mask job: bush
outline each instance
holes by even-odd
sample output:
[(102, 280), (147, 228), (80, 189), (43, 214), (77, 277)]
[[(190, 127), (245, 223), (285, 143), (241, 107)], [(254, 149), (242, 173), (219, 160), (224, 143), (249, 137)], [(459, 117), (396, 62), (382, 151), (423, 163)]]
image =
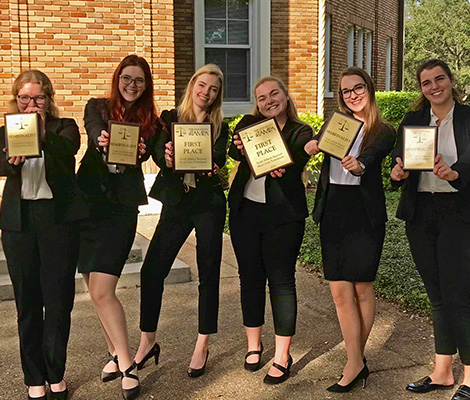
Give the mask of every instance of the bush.
[(419, 96), (419, 92), (398, 92), (393, 91), (389, 92), (376, 92), (376, 100), (379, 111), (383, 118), (397, 129), (405, 115), (409, 110), (410, 106)]

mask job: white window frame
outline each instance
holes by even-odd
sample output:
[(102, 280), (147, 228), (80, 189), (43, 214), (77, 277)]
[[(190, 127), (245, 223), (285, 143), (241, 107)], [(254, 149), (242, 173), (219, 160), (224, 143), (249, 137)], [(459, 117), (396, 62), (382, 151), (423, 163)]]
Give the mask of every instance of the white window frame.
[(363, 68), (364, 62), (364, 31), (362, 28), (358, 28), (357, 33), (357, 40), (356, 61), (356, 66), (360, 68)]
[(372, 71), (372, 53), (373, 39), (373, 35), (372, 31), (367, 31), (366, 33), (366, 37), (365, 41), (366, 45), (366, 59), (365, 68), (369, 75), (371, 75)]
[(391, 38), (387, 38), (386, 43), (386, 72), (385, 87), (385, 91), (390, 91), (391, 89), (391, 75), (392, 55), (392, 40)]
[[(226, 116), (231, 116), (251, 112), (255, 103), (253, 96), (253, 87), (259, 79), (264, 76), (270, 75), (271, 53), (271, 0), (250, 0), (250, 40), (251, 46), (250, 65), (250, 86), (249, 91), (250, 101), (245, 101), (231, 102), (225, 101), (223, 105), (223, 111)], [(201, 67), (205, 64), (205, 51), (204, 0), (194, 0), (194, 21), (195, 43), (195, 70)], [(240, 45), (234, 45), (230, 47), (236, 48), (241, 46)], [(240, 48), (247, 48), (243, 44)]]
[(348, 42), (347, 57), (347, 61), (348, 67), (350, 67), (354, 65), (354, 48), (355, 30), (355, 26), (353, 25), (348, 25)]
[(333, 98), (334, 94), (330, 86), (331, 82), (331, 78), (330, 74), (331, 70), (331, 14), (326, 13), (325, 16), (325, 67), (324, 75), (325, 79), (324, 96), (326, 98)]

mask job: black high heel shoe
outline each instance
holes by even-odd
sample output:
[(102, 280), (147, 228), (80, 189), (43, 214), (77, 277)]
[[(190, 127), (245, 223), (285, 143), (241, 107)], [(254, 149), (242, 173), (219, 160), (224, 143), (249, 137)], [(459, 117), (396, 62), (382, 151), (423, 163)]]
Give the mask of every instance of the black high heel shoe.
[(343, 393), (348, 392), (361, 380), (363, 380), (363, 388), (367, 387), (366, 386), (367, 379), (370, 373), (366, 364), (356, 377), (347, 385), (343, 386), (336, 383), (333, 385), (327, 388), (327, 391), (338, 393)]
[[(260, 369), (261, 365), (261, 358), (263, 351), (263, 345), (261, 341), (260, 344), (260, 350), (254, 351), (250, 351), (246, 353), (245, 358), (244, 368), (249, 371), (254, 372)], [(254, 363), (249, 363), (245, 360), (250, 356), (252, 355), (259, 355), (259, 359), (258, 362)]]
[(293, 361), (292, 357), (289, 354), (289, 357), (287, 367), (284, 367), (278, 364), (273, 362), (273, 366), (283, 373), (281, 376), (275, 377), (268, 374), (265, 377), (263, 381), (266, 384), (270, 385), (279, 384), (287, 380), (290, 374), (290, 369), (292, 365)]
[(160, 347), (158, 343), (155, 343), (148, 353), (146, 355), (140, 362), (136, 363), (138, 371), (144, 368), (145, 363), (153, 357), (155, 357), (155, 365), (158, 365), (159, 358), (160, 352)]
[(68, 395), (68, 390), (67, 388), (64, 390), (59, 392), (55, 392), (51, 390), (52, 399), (57, 400), (63, 400), (67, 399)]
[(138, 383), (136, 386), (130, 389), (122, 389), (122, 394), (124, 399), (127, 400), (132, 400), (136, 398), (139, 394), (141, 388), (139, 379), (137, 375), (131, 373), (133, 370), (137, 368), (137, 366), (135, 362), (128, 368), (128, 369), (123, 372), (122, 371), (122, 375), (121, 380), (125, 378), (135, 379)]
[(119, 370), (118, 360), (118, 356), (116, 355), (114, 356), (110, 353), (108, 353), (108, 362), (113, 361), (116, 365), (118, 369), (118, 370), (113, 372), (109, 372), (101, 371), (101, 378), (102, 382), (108, 382), (116, 379), (121, 376), (121, 372)]
[(188, 376), (192, 378), (196, 378), (199, 377), (204, 374), (209, 354), (209, 350), (207, 350), (206, 358), (204, 364), (201, 368), (197, 369), (196, 369), (189, 367), (187, 371)]

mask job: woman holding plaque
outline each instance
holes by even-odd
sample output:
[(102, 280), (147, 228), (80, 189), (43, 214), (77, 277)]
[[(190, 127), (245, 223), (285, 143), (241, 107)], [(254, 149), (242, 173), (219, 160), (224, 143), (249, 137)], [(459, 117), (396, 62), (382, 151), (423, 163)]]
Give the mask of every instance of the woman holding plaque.
[[(65, 399), (68, 393), (64, 379), (67, 347), (75, 289), (74, 277), (78, 254), (78, 230), (74, 221), (85, 216), (76, 199), (75, 155), (80, 147), (80, 136), (77, 124), (73, 119), (57, 117), (59, 113), (54, 101), (54, 91), (50, 80), (43, 72), (32, 70), (20, 73), (13, 85), (13, 98), (10, 102), (10, 113), (37, 113), (39, 122), (37, 132), (41, 145), (41, 157), (27, 158), (20, 156), (5, 157), (6, 147), (5, 127), (0, 128), (0, 145), (3, 150), (0, 160), (1, 176), (7, 176), (1, 207), (0, 220), (3, 247), (14, 291), (17, 310), (21, 358), (25, 383), (28, 387), (28, 399), (46, 399), (46, 381), (54, 399)], [(8, 135), (16, 126), (7, 126)]]
[[(347, 392), (362, 379), (364, 388), (369, 374), (364, 355), (365, 346), (373, 324), (375, 312), (375, 299), (373, 285), (381, 255), (385, 233), (385, 223), (387, 219), (381, 172), (381, 163), (393, 148), (395, 141), (395, 133), (393, 127), (383, 122), (379, 115), (375, 99), (375, 88), (372, 80), (365, 70), (355, 67), (349, 67), (340, 76), (338, 87), (338, 102), (342, 112), (364, 123), (347, 156), (341, 160), (331, 157), (325, 153), (316, 195), (313, 216), (314, 220), (320, 224), (320, 234), (324, 275), (329, 282), (346, 348), (348, 359), (339, 382), (326, 389), (332, 392)], [(318, 142), (321, 132), (305, 148), (310, 155), (319, 153)]]
[[(113, 73), (111, 92), (109, 98), (90, 99), (85, 110), (85, 127), (88, 137), (88, 149), (82, 161), (78, 173), (80, 185), (87, 196), (91, 217), (82, 224), (80, 243), (79, 270), (83, 275), (106, 339), (109, 351), (109, 360), (101, 374), (101, 379), (105, 382), (121, 377), (123, 395), (125, 399), (132, 399), (138, 396), (140, 388), (137, 372), (137, 367), (130, 355), (125, 314), (121, 304), (115, 293), (117, 283), (134, 240), (137, 222), (138, 206), (147, 203), (141, 163), (148, 155), (145, 142), (149, 147), (160, 129), (160, 124), (156, 114), (153, 96), (153, 82), (150, 68), (145, 59), (136, 55), (129, 55), (123, 59)], [(106, 164), (104, 160), (109, 144), (108, 121), (116, 121), (141, 124), (141, 132), (140, 157), (136, 166), (129, 166)]]
[[(406, 220), (406, 231), (415, 264), (424, 282), (432, 307), (435, 343), (435, 370), (426, 378), (408, 385), (407, 389), (419, 394), (439, 389), (451, 389), (455, 383), (452, 368), (453, 355), (458, 351), (464, 367), (463, 383), (451, 399), (456, 400), (470, 399), (470, 299), (469, 294), (470, 268), (470, 107), (461, 104), (459, 95), (454, 86), (454, 78), (447, 64), (441, 60), (431, 59), (422, 63), (417, 70), (417, 78), (421, 91), (421, 96), (415, 104), (414, 110), (406, 115), (399, 129), (399, 141), (394, 153), (391, 177), (396, 186), (404, 185), (396, 217)], [(404, 170), (402, 155), (402, 131), (405, 126), (438, 126), (437, 154), (434, 169), (426, 172)]]
[(256, 180), (250, 169), (243, 144), (239, 135), (235, 134), (228, 154), (240, 163), (229, 193), (230, 221), (231, 238), (239, 268), (241, 288), (241, 298), (243, 318), (248, 344), (244, 367), (251, 372), (262, 368), (261, 359), (263, 348), (261, 337), (262, 327), (264, 323), (266, 280), (269, 286), (275, 331), (275, 349), (274, 362), (264, 379), (265, 384), (275, 384), (283, 382), (288, 378), (293, 361), (289, 351), (292, 338), (295, 333), (297, 307), (295, 281), (295, 269), (296, 261), (304, 233), (305, 219), (308, 215), (305, 191), (301, 176), (304, 167), (309, 159), (309, 155), (304, 151), (304, 146), (312, 137), (313, 132), (311, 127), (301, 121), (298, 117), (295, 105), (284, 84), (280, 79), (269, 76), (260, 79), (255, 86), (254, 93), (256, 105), (252, 115), (245, 115), (236, 127), (235, 132), (265, 119), (274, 117), (293, 159), (293, 164), (284, 168), (277, 169)]
[[(201, 376), (204, 372), (209, 353), (209, 335), (217, 332), (220, 268), (222, 248), (222, 241), (226, 210), (226, 201), (221, 182), (217, 174), (219, 169), (225, 165), (228, 134), (228, 125), (224, 123), (222, 109), (223, 73), (215, 64), (207, 64), (194, 73), (187, 86), (177, 110), (163, 111), (160, 117), (166, 128), (158, 140), (154, 158), (160, 169), (159, 173), (149, 195), (163, 203), (162, 213), (148, 249), (141, 272), (141, 341), (135, 360), (140, 370), (152, 356), (157, 362), (160, 349), (156, 339), (156, 333), (161, 307), (165, 279), (179, 251), (194, 228), (196, 232), (196, 250), (199, 279), (199, 324), (198, 335), (192, 358), (187, 371), (189, 377), (195, 378)], [(174, 155), (180, 149), (174, 148), (171, 136), (172, 122), (212, 123), (214, 164), (212, 173), (173, 173)]]

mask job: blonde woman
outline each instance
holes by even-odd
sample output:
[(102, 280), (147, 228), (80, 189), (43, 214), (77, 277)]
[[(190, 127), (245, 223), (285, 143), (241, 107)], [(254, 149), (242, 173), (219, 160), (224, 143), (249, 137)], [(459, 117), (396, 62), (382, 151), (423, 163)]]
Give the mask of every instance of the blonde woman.
[[(222, 247), (222, 236), (225, 219), (226, 203), (224, 192), (217, 174), (219, 169), (225, 165), (228, 134), (228, 125), (223, 122), (222, 99), (223, 73), (215, 64), (208, 64), (199, 69), (191, 78), (186, 88), (181, 102), (177, 109), (163, 112), (160, 118), (167, 129), (158, 141), (154, 159), (161, 169), (151, 190), (149, 195), (163, 203), (163, 210), (148, 250), (141, 272), (141, 341), (135, 360), (139, 369), (143, 367), (146, 361), (154, 357), (157, 364), (160, 348), (156, 341), (156, 333), (161, 307), (165, 279), (180, 249), (192, 230), (196, 229), (197, 247), (197, 263), (199, 274), (199, 332), (195, 348), (188, 370), (189, 377), (198, 377), (204, 373), (208, 355), (209, 335), (217, 332), (220, 266)], [(214, 166), (213, 173), (203, 174), (176, 174), (172, 173), (173, 157), (173, 147), (170, 134), (172, 122), (209, 122), (213, 123), (214, 139)]]

